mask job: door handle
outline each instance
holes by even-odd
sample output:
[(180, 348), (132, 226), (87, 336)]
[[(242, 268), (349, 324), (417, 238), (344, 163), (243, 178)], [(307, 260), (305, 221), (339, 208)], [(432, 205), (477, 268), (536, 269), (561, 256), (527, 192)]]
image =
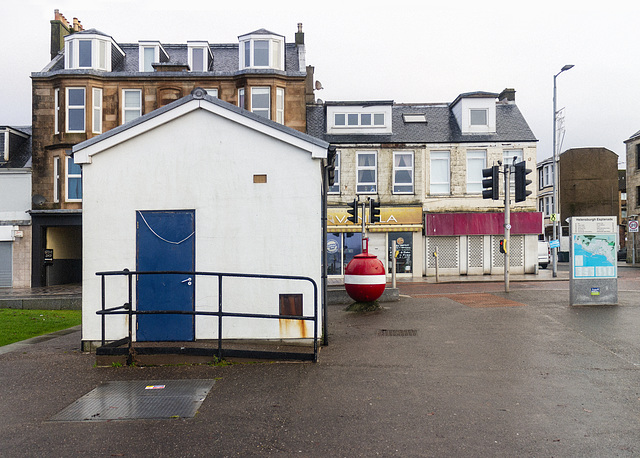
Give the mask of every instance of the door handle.
[(187, 283), (189, 286), (192, 285), (192, 279), (190, 276), (189, 278), (182, 280), (181, 283)]

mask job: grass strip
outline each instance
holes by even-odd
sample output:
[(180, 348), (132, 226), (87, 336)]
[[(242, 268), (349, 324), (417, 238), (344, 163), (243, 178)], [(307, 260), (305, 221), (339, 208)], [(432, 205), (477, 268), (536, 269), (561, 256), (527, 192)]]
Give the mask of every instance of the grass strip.
[(0, 309), (0, 346), (28, 339), (37, 336), (69, 328), (81, 324), (81, 310), (33, 310), (11, 309)]

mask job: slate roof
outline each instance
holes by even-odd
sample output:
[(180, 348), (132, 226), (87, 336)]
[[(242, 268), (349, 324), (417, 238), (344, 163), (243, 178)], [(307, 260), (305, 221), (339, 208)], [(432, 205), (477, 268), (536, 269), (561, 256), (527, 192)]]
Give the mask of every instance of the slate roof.
[(31, 167), (32, 151), (32, 142), (31, 140), (32, 130), (31, 126), (0, 126), (0, 130), (8, 128), (21, 132), (28, 135), (27, 139), (15, 136), (13, 136), (9, 144), (10, 149), (8, 163), (0, 162), (0, 169), (15, 168), (20, 168)]
[[(212, 71), (200, 73), (190, 72), (183, 72), (184, 76), (229, 76), (241, 74), (256, 74), (260, 73), (277, 74), (285, 74), (289, 76), (306, 76), (306, 70), (300, 71), (300, 65), (296, 43), (285, 43), (285, 71), (269, 69), (253, 69), (239, 70), (239, 43), (232, 44), (208, 44), (214, 58)], [(117, 43), (117, 45), (125, 54), (124, 59), (115, 59), (112, 63), (112, 72), (107, 72), (88, 69), (82, 69), (64, 70), (64, 52), (60, 52), (57, 57), (40, 72), (33, 73), (32, 76), (48, 76), (52, 73), (73, 74), (98, 74), (105, 77), (112, 76), (116, 77), (142, 75), (149, 74), (139, 72), (139, 43)], [(169, 61), (162, 64), (181, 64), (186, 65), (188, 61), (188, 44), (170, 44), (160, 43), (169, 56)], [(153, 72), (154, 76), (176, 78), (176, 72)], [(94, 29), (90, 29), (79, 33), (90, 33), (109, 36)]]
[[(370, 143), (452, 143), (526, 141), (536, 142), (536, 138), (516, 105), (497, 103), (496, 108), (496, 133), (488, 134), (462, 134), (454, 115), (449, 104), (398, 104), (392, 106), (392, 134), (326, 134), (326, 120), (325, 107), (321, 105), (307, 107), (307, 132), (311, 135), (321, 138), (333, 144)], [(426, 114), (427, 123), (404, 123), (403, 114), (418, 114)]]

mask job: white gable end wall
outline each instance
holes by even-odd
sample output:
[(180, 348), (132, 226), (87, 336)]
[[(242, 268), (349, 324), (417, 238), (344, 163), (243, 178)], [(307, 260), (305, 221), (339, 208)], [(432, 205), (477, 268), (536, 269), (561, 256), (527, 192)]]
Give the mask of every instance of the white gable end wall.
[[(208, 271), (310, 276), (320, 288), (322, 226), (321, 221), (321, 161), (312, 159), (309, 152), (200, 108), (91, 156), (91, 162), (83, 166), (83, 340), (100, 340), (100, 321), (95, 312), (100, 308), (100, 281), (96, 271), (136, 269), (136, 210), (195, 210), (196, 252), (196, 271)], [(278, 293), (304, 293), (304, 315), (313, 315), (313, 290), (310, 284), (292, 281), (235, 280), (225, 280), (224, 289), (225, 310), (278, 314)], [(224, 338), (266, 338), (313, 337), (311, 322), (303, 329), (285, 330), (277, 320), (239, 320), (225, 319)], [(198, 277), (196, 284), (196, 310), (217, 310), (217, 279)], [(198, 317), (196, 321), (196, 339), (217, 338), (217, 319)], [(108, 317), (107, 340), (125, 337), (127, 330), (126, 318)], [(121, 288), (108, 297), (107, 308), (126, 302), (126, 288)], [(266, 175), (267, 183), (254, 183), (253, 175)], [(116, 287), (121, 279), (109, 279)]]

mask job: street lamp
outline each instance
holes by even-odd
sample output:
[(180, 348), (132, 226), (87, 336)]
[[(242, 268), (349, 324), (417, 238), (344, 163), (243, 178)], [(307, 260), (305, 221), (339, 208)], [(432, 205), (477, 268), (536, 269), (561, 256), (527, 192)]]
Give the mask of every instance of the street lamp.
[[(554, 75), (553, 82), (553, 164), (552, 168), (553, 184), (553, 211), (554, 215), (557, 215), (558, 209), (558, 193), (557, 184), (558, 180), (557, 167), (557, 161), (556, 130), (557, 110), (556, 103), (557, 97), (556, 78), (562, 73), (574, 67), (571, 63), (562, 67), (560, 71)], [(557, 277), (557, 256), (558, 248), (554, 247), (552, 251), (552, 255), (553, 277)], [(559, 217), (555, 216), (553, 223), (553, 240), (558, 240), (558, 235), (557, 226)]]

